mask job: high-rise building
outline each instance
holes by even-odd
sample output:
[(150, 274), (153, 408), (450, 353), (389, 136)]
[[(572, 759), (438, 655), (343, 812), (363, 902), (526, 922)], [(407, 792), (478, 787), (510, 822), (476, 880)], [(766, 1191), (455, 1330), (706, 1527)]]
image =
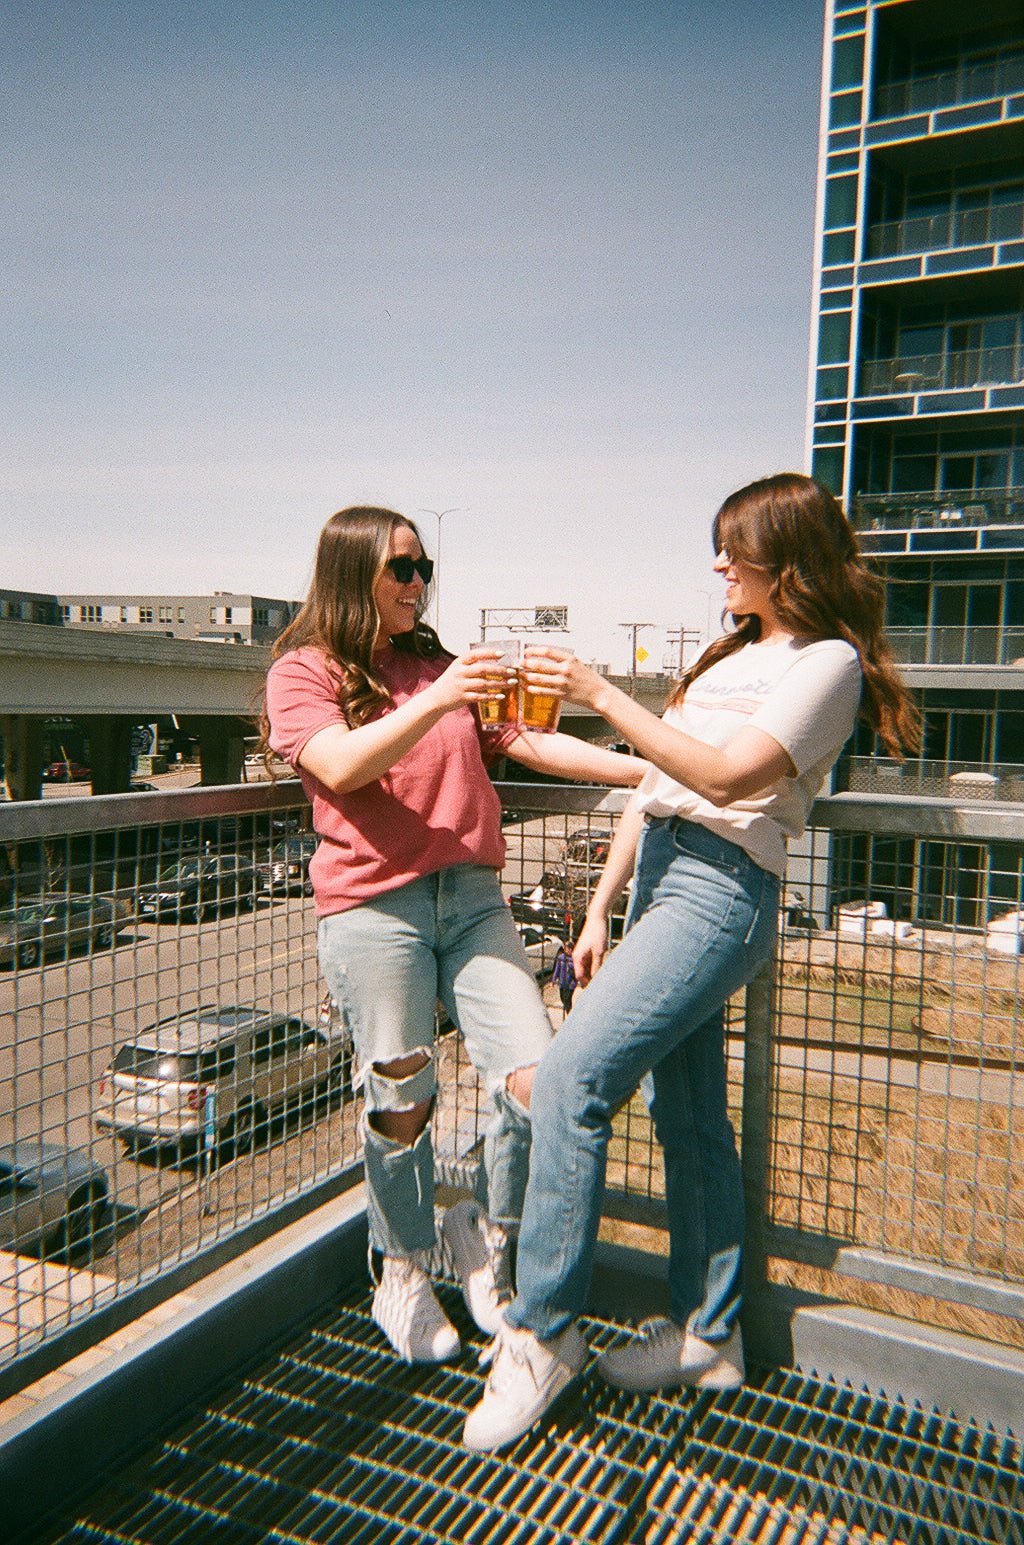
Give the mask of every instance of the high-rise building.
[[(827, 0), (808, 438), (813, 472), (842, 497), (887, 584), (888, 628), (908, 680), (918, 693), (926, 722), (923, 759), (903, 766), (876, 755), (870, 736), (862, 734), (846, 769), (851, 787), (963, 797), (1024, 799), (1024, 6), (1012, 0)], [(849, 842), (845, 855), (847, 892), (888, 891), (906, 909), (963, 922), (981, 921), (1016, 888), (991, 850), (964, 851), (957, 875), (933, 873), (927, 844), (909, 838), (900, 842)]]

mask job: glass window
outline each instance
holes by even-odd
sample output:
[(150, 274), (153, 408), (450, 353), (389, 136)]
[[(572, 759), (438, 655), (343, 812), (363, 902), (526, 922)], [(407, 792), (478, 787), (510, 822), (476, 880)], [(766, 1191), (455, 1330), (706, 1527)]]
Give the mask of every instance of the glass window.
[(827, 229), (854, 225), (856, 217), (858, 179), (854, 176), (845, 176), (828, 180), (826, 184), (825, 215), (824, 224)]
[(821, 316), (819, 324), (818, 358), (822, 364), (845, 361), (849, 358), (851, 321), (848, 313), (831, 313)]
[(838, 496), (842, 493), (845, 451), (842, 447), (819, 447), (814, 450), (812, 457), (812, 475)]
[(838, 39), (833, 46), (831, 83), (833, 90), (860, 85), (863, 77), (864, 39), (861, 35)]
[(838, 128), (859, 125), (861, 118), (862, 92), (856, 91), (841, 94), (832, 98), (830, 106), (829, 124), (831, 128)]
[(846, 398), (848, 375), (847, 366), (840, 367), (826, 367), (817, 371), (816, 382), (816, 401), (826, 401)]
[(922, 627), (927, 625), (929, 590), (927, 584), (905, 583), (890, 581), (886, 590), (887, 608), (887, 625), (891, 627)]
[(826, 234), (823, 241), (823, 265), (827, 267), (836, 265), (852, 263), (855, 251), (855, 238), (853, 232)]

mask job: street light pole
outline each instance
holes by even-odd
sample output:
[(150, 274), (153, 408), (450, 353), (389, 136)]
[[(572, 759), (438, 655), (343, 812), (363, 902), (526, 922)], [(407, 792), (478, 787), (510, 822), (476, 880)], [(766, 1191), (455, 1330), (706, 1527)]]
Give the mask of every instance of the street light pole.
[(711, 643), (711, 616), (712, 598), (710, 593), (702, 588), (698, 588), (696, 593), (702, 595), (706, 601), (706, 626), (705, 645)]
[(437, 542), (435, 562), (435, 617), (437, 634), (441, 635), (440, 590), (441, 558), (441, 534), (442, 522), (445, 515), (458, 512), (461, 507), (450, 507), (443, 510), (425, 509), (420, 509), (416, 512), (431, 514), (437, 520)]

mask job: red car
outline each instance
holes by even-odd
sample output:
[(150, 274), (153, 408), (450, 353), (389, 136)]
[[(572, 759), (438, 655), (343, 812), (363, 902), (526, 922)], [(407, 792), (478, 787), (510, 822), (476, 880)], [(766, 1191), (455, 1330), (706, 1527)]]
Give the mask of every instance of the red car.
[(45, 781), (72, 782), (91, 782), (92, 772), (91, 768), (72, 759), (62, 759), (51, 762), (43, 771), (42, 776)]

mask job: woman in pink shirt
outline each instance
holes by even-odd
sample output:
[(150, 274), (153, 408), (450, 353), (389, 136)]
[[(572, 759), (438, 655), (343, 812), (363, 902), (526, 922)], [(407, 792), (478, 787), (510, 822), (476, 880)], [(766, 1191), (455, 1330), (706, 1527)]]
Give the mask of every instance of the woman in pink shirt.
[(333, 514), (321, 533), (308, 600), (277, 642), (266, 693), (266, 740), (300, 774), (320, 841), (310, 867), (318, 918), (318, 954), (325, 979), (352, 1032), (365, 1099), (364, 1148), (371, 1249), (383, 1259), (372, 1306), (374, 1318), (398, 1354), (410, 1361), (438, 1361), (456, 1355), (460, 1339), (437, 1300), (422, 1263), (435, 1242), (430, 1117), (436, 1092), (432, 1026), (438, 997), (457, 1024), (494, 1103), (476, 1201), (449, 1209), (442, 1228), (470, 1310), (480, 1327), (493, 1334), (509, 1291), (506, 1246), (521, 1213), (529, 1160), (529, 1104), (534, 1069), (552, 1036), (549, 1018), (498, 881), (504, 854), (498, 798), (485, 764), (501, 754), (554, 775), (636, 785), (647, 765), (560, 734), (533, 734), (512, 725), (484, 734), (474, 705), (495, 693), (495, 653), (483, 647), (453, 658), (422, 619), (432, 568), (413, 522), (390, 510), (356, 506)]

